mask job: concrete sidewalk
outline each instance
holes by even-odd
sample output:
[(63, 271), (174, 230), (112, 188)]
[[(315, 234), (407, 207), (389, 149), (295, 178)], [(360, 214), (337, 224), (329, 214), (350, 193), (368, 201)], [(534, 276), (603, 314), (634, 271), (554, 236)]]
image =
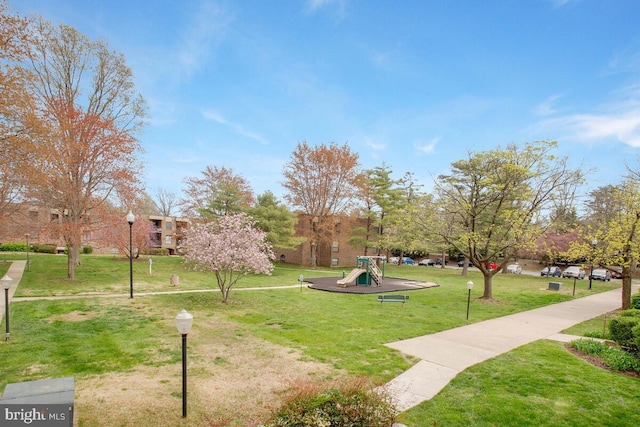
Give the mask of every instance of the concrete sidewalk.
[(471, 366), (489, 359), (528, 343), (542, 339), (564, 340), (558, 333), (569, 327), (619, 308), (621, 304), (621, 289), (609, 291), (528, 311), (476, 323), (429, 335), (391, 343), (387, 346), (421, 359), (417, 364), (387, 384), (385, 388), (393, 398), (399, 410), (404, 411), (434, 397), (441, 390), (460, 372)]
[[(6, 275), (12, 279), (12, 283), (9, 292), (9, 299), (11, 300), (21, 279), (26, 265), (26, 261), (17, 261), (12, 261), (11, 265), (7, 271)], [(2, 294), (0, 300), (0, 320), (1, 322), (5, 313), (5, 299), (4, 290), (0, 286), (0, 291)]]

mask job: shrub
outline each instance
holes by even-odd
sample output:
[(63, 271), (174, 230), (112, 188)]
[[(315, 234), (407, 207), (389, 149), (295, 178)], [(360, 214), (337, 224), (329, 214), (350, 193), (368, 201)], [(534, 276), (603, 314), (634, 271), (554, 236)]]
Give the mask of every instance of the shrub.
[(283, 405), (271, 420), (264, 424), (264, 427), (283, 427), (287, 426), (308, 427), (325, 427), (338, 426), (361, 427), (391, 427), (396, 419), (397, 412), (387, 396), (383, 393), (375, 391), (370, 385), (363, 380), (356, 379), (341, 384), (325, 387), (318, 385), (303, 383), (295, 385), (291, 390)]
[(83, 254), (92, 254), (93, 252), (93, 247), (91, 246), (83, 246), (82, 251)]
[(0, 251), (9, 252), (26, 252), (27, 248), (27, 244), (23, 242), (7, 242), (0, 245)]
[(33, 251), (39, 253), (46, 253), (55, 254), (56, 252), (56, 247), (55, 245), (47, 244), (34, 244), (33, 246), (32, 244)]
[(612, 339), (624, 348), (635, 348), (635, 345), (633, 333), (633, 328), (640, 324), (640, 317), (628, 316), (623, 315), (613, 318), (609, 323), (609, 329)]
[(601, 342), (593, 340), (587, 339), (578, 339), (570, 342), (570, 346), (583, 353), (591, 355), (599, 355), (604, 351), (607, 346)]
[(149, 248), (144, 251), (145, 256), (146, 255), (157, 256), (168, 256), (170, 253), (168, 249), (166, 248)]
[(601, 354), (603, 363), (614, 371), (634, 371), (640, 373), (640, 360), (639, 360), (631, 354), (622, 350), (610, 347), (607, 347)]
[(631, 306), (633, 309), (637, 309), (640, 310), (640, 293), (633, 295), (631, 299)]

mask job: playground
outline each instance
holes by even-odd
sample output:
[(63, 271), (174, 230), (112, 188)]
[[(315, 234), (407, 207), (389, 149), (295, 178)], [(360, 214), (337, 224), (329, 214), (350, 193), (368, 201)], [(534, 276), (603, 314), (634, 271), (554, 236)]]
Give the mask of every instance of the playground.
[(357, 262), (356, 267), (348, 273), (343, 272), (343, 277), (332, 277), (310, 278), (303, 280), (309, 283), (308, 288), (330, 292), (360, 294), (373, 294), (400, 291), (416, 290), (440, 286), (434, 282), (425, 282), (408, 279), (385, 277), (384, 270), (384, 262), (382, 257), (368, 256), (362, 256), (357, 258)]

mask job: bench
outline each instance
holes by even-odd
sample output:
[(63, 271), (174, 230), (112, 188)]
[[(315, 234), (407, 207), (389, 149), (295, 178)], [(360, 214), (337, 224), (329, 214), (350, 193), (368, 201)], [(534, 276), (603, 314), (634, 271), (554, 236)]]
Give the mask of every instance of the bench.
[(409, 299), (409, 295), (402, 295), (395, 294), (391, 295), (378, 295), (377, 297), (377, 301), (381, 303), (386, 302), (401, 302), (404, 307), (405, 302)]

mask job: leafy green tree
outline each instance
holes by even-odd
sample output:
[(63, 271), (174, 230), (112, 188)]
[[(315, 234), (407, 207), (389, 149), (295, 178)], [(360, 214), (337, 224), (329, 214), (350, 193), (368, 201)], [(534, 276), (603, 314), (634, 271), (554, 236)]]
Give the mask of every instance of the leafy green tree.
[(621, 309), (631, 308), (631, 290), (632, 274), (640, 256), (640, 176), (632, 173), (630, 177), (622, 183), (615, 186), (610, 185), (596, 189), (591, 194), (595, 196), (601, 195), (605, 200), (593, 201), (587, 204), (586, 222), (591, 225), (587, 227), (583, 237), (573, 242), (568, 251), (570, 256), (576, 258), (582, 257), (599, 266), (622, 266), (622, 294)]
[(256, 227), (267, 233), (266, 234), (265, 240), (275, 248), (292, 249), (304, 242), (304, 238), (298, 238), (294, 237), (296, 224), (298, 219), (288, 208), (284, 203), (280, 202), (272, 192), (268, 191), (258, 196), (255, 205), (246, 211), (256, 222)]
[[(484, 279), (484, 289), (483, 298), (492, 299), (492, 276), (503, 269), (513, 256), (543, 231), (534, 221), (537, 215), (550, 204), (551, 196), (560, 186), (577, 185), (582, 181), (582, 173), (568, 169), (566, 158), (557, 158), (551, 152), (558, 144), (550, 141), (540, 141), (520, 146), (514, 145), (478, 153), (470, 152), (468, 159), (455, 162), (451, 165), (451, 174), (439, 176), (436, 187), (446, 215), (451, 224), (451, 231), (441, 232), (442, 239), (468, 258), (482, 272)], [(490, 269), (490, 264), (501, 259), (497, 269)]]

